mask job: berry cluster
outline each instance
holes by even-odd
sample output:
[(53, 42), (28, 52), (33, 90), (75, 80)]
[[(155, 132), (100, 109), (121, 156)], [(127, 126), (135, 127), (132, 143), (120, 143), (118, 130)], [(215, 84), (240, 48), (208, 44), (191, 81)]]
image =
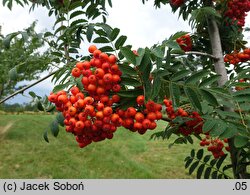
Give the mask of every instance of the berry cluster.
[(214, 157), (215, 158), (219, 158), (225, 155), (224, 151), (223, 150), (224, 146), (227, 151), (230, 151), (230, 147), (228, 146), (225, 147), (225, 143), (228, 143), (228, 140), (227, 139), (221, 140), (218, 138), (213, 139), (208, 135), (206, 135), (206, 137), (200, 141), (200, 146), (207, 146), (207, 150), (211, 152), (212, 152), (212, 153)]
[(231, 19), (233, 24), (234, 23), (237, 22), (237, 24), (241, 29), (245, 24), (245, 19), (247, 15), (247, 11), (248, 13), (250, 10), (250, 1), (248, 0), (229, 0), (227, 4), (227, 8), (228, 8), (224, 14), (224, 16), (225, 16)]
[(177, 8), (184, 4), (184, 0), (170, 0), (170, 5)]
[(201, 134), (202, 132), (203, 120), (199, 114), (200, 113), (194, 112), (189, 113), (184, 110), (185, 109), (179, 108), (178, 107), (177, 111), (174, 111), (174, 109), (172, 105), (172, 101), (168, 100), (169, 99), (164, 99), (164, 103), (166, 107), (166, 111), (169, 118), (173, 120), (174, 119), (178, 116), (187, 118), (186, 119), (186, 122), (179, 127), (178, 133), (183, 134), (181, 135), (187, 136), (193, 133), (196, 134)]
[(189, 34), (185, 34), (187, 35), (184, 35), (176, 39), (177, 42), (182, 49), (183, 50), (186, 52), (191, 51), (192, 49), (192, 42), (191, 38)]
[(125, 111), (121, 110), (121, 109), (117, 111), (118, 115), (123, 119), (123, 127), (130, 130), (131, 131), (136, 132), (136, 131), (140, 134), (144, 134), (148, 129), (152, 130), (156, 128), (157, 126), (156, 122), (154, 121), (162, 119), (162, 112), (161, 114), (162, 107), (161, 105), (154, 102), (154, 101), (150, 100), (146, 103), (145, 103), (143, 95), (139, 95), (136, 100), (137, 104), (137, 107), (130, 107), (125, 110)]
[(64, 123), (66, 127), (66, 131), (74, 134), (80, 147), (85, 147), (93, 141), (95, 142), (104, 140), (105, 138), (111, 139), (117, 128), (122, 125), (122, 120), (119, 115), (113, 112), (112, 104), (119, 103), (120, 97), (115, 93), (120, 91), (121, 71), (116, 63), (117, 58), (113, 55), (108, 56), (107, 54), (102, 52), (93, 45), (89, 47), (89, 52), (93, 54), (93, 58), (89, 61), (80, 62), (76, 63), (76, 67), (72, 69), (72, 77), (79, 77), (83, 74), (82, 81), (86, 94), (82, 93), (78, 87), (74, 86), (71, 88), (69, 93), (62, 91), (55, 94), (51, 93), (48, 99), (56, 105), (57, 110), (62, 112), (65, 118)]
[(229, 54), (226, 54), (224, 58), (224, 62), (231, 64), (236, 65), (241, 62), (245, 62), (250, 60), (250, 48), (247, 48), (242, 51), (244, 52), (235, 51)]
[[(180, 125), (177, 133), (179, 133), (185, 136), (187, 136), (191, 134), (195, 134), (198, 135), (203, 134), (202, 130), (203, 124), (203, 120), (199, 114), (200, 113), (194, 112), (189, 113), (182, 108), (178, 108), (175, 112), (172, 105), (172, 101), (168, 100), (169, 99), (164, 99), (164, 103), (166, 107), (166, 111), (168, 116), (171, 120), (174, 120), (177, 116), (186, 118), (186, 122), (185, 123)], [(218, 158), (224, 155), (225, 153), (223, 152), (224, 144), (225, 143), (227, 143), (227, 139), (224, 140), (224, 143), (219, 139), (217, 138), (214, 139), (207, 133), (205, 138), (201, 140), (200, 145), (201, 146), (208, 146), (208, 151), (212, 152), (214, 158)], [(224, 148), (228, 151), (230, 150), (229, 145)], [(172, 125), (176, 125), (173, 122)]]

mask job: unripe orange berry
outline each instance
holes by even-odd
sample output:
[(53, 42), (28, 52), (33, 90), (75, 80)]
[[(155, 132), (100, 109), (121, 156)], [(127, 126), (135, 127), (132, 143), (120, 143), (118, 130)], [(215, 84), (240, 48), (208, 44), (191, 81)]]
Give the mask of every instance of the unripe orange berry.
[(89, 46), (88, 51), (91, 53), (95, 53), (93, 52), (98, 49), (97, 48), (95, 45), (90, 45), (92, 46)]

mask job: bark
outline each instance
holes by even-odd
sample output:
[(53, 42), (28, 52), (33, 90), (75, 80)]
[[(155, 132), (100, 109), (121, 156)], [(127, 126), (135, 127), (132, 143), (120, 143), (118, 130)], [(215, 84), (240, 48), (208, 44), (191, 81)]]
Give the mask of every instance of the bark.
[[(218, 60), (215, 60), (214, 64), (215, 70), (218, 75), (221, 75), (218, 81), (218, 86), (223, 86), (228, 80), (227, 72), (225, 66), (221, 42), (220, 35), (217, 23), (214, 19), (208, 19), (208, 31), (209, 33), (212, 50), (213, 55)], [(241, 170), (238, 174), (237, 165), (237, 152), (238, 152), (234, 145), (234, 138), (230, 138), (229, 141), (230, 150), (231, 156), (231, 160), (233, 167), (234, 178), (241, 179), (246, 178), (246, 169)], [(224, 106), (224, 110), (227, 111), (234, 112), (233, 108), (225, 107)]]

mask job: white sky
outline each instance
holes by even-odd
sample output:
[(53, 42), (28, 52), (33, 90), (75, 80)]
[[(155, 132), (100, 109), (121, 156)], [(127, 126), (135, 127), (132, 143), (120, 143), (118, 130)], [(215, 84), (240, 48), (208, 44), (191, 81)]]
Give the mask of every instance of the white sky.
[[(188, 23), (183, 21), (173, 14), (169, 5), (164, 6), (160, 9), (156, 9), (153, 5), (153, 1), (149, 1), (144, 6), (140, 0), (128, 0), (124, 1), (118, 0), (112, 0), (114, 8), (108, 9), (109, 15), (107, 23), (113, 27), (117, 27), (121, 29), (121, 33), (128, 36), (127, 44), (131, 44), (135, 49), (139, 47), (151, 46), (155, 43), (161, 42), (161, 41), (178, 31), (190, 31)], [(40, 8), (36, 8), (34, 12), (29, 13), (29, 8), (24, 8), (15, 5), (11, 12), (7, 7), (3, 7), (0, 3), (0, 24), (2, 27), (2, 33), (6, 35), (6, 34), (26, 28), (34, 21), (37, 20), (37, 31), (43, 31), (46, 29), (51, 29), (55, 19), (48, 17), (46, 9)], [(53, 86), (49, 79), (30, 89), (41, 95), (49, 94), (53, 87)], [(29, 99), (19, 95), (17, 97), (12, 99), (8, 103), (29, 101)], [(247, 21), (248, 21), (246, 26), (250, 27), (250, 16)]]

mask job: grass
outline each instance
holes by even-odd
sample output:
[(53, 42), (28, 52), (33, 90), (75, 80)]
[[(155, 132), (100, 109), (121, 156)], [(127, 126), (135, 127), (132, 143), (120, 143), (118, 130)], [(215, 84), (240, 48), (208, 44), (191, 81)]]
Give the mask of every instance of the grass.
[[(196, 149), (197, 145), (182, 145), (174, 146), (169, 150), (168, 145), (172, 141), (154, 140), (149, 140), (150, 136), (154, 131), (151, 131), (142, 136), (137, 133), (133, 133), (122, 128), (118, 129), (113, 139), (98, 143), (94, 143), (82, 149), (78, 148), (73, 135), (65, 132), (62, 127), (57, 139), (50, 136), (50, 143), (46, 143), (43, 139), (43, 131), (48, 126), (49, 122), (53, 120), (54, 116), (48, 115), (0, 115), (0, 130), (9, 123), (13, 123), (9, 130), (0, 136), (0, 178), (95, 178), (141, 178), (145, 179), (150, 178), (194, 178), (194, 176), (190, 176), (184, 166), (184, 159), (189, 153), (192, 147)], [(166, 124), (160, 122), (156, 131), (163, 129)]]

